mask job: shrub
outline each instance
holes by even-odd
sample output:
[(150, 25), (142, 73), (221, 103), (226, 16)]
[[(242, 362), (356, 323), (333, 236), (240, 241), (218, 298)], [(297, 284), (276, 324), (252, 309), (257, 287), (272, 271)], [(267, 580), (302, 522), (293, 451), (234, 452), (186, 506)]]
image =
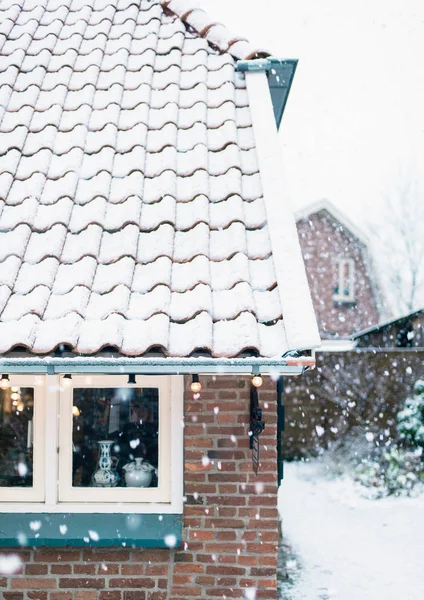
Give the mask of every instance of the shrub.
[(406, 400), (404, 409), (398, 413), (397, 420), (397, 426), (399, 438), (412, 448), (420, 448), (424, 449), (424, 380), (419, 380), (415, 383), (413, 396)]

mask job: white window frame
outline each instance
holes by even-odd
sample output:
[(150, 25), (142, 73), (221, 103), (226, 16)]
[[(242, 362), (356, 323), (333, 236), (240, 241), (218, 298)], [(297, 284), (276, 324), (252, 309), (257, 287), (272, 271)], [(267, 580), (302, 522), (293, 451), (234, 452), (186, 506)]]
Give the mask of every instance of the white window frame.
[(44, 387), (41, 380), (32, 375), (16, 375), (10, 375), (10, 387), (26, 387), (34, 389), (33, 438), (33, 487), (0, 487), (0, 498), (2, 502), (19, 502), (44, 501), (45, 479), (45, 451), (44, 453), (45, 412)]
[[(333, 293), (333, 299), (335, 302), (346, 303), (350, 303), (355, 301), (355, 262), (353, 258), (339, 257), (336, 260), (337, 271), (338, 293)], [(345, 288), (346, 279), (345, 274), (346, 264), (348, 268), (348, 275), (349, 293), (347, 296), (339, 292)]]
[[(127, 383), (128, 375), (90, 375), (72, 374), (72, 386), (63, 386), (63, 375), (45, 376), (35, 376), (45, 380), (40, 395), (42, 402), (38, 402), (46, 409), (38, 424), (38, 444), (42, 446), (38, 451), (37, 461), (44, 466), (43, 498), (26, 498), (18, 504), (9, 502), (4, 496), (0, 495), (0, 513), (12, 512), (57, 513), (96, 513), (181, 514), (183, 510), (183, 480), (184, 376), (136, 376), (136, 386)], [(143, 489), (131, 488), (71, 488), (72, 468), (72, 387), (155, 387), (159, 388), (159, 487)], [(21, 385), (25, 377), (19, 375), (11, 377), (11, 385)]]

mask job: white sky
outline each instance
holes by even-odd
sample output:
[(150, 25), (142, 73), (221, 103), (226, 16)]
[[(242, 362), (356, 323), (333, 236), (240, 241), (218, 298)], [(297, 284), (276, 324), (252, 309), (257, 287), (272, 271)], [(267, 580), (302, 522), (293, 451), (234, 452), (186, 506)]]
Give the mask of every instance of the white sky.
[(424, 153), (424, 0), (198, 0), (198, 4), (238, 34), (263, 47), (278, 57), (299, 58), (299, 64), (281, 127), (281, 136), (287, 175), (293, 207), (299, 208), (322, 198), (329, 199), (359, 224), (372, 217), (384, 218), (385, 195), (393, 193), (401, 177), (424, 178), (424, 169), (420, 168)]

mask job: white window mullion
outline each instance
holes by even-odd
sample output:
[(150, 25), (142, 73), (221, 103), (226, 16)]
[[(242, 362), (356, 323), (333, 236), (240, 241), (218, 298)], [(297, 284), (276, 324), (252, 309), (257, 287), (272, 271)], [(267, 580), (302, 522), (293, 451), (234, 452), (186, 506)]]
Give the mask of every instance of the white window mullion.
[(55, 506), (57, 501), (58, 454), (59, 443), (58, 438), (58, 424), (59, 414), (58, 410), (59, 396), (59, 376), (55, 375), (53, 376), (46, 376), (45, 405), (45, 501), (47, 506)]

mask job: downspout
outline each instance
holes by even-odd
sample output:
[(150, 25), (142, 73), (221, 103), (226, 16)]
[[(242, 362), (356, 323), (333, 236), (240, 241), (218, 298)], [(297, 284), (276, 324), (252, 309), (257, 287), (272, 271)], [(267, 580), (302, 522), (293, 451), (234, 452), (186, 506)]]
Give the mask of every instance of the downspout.
[(297, 59), (280, 59), (272, 57), (263, 59), (239, 61), (236, 68), (240, 72), (257, 72), (262, 71), (266, 72), (268, 80), (277, 128), (279, 129), (286, 104), (298, 63)]

